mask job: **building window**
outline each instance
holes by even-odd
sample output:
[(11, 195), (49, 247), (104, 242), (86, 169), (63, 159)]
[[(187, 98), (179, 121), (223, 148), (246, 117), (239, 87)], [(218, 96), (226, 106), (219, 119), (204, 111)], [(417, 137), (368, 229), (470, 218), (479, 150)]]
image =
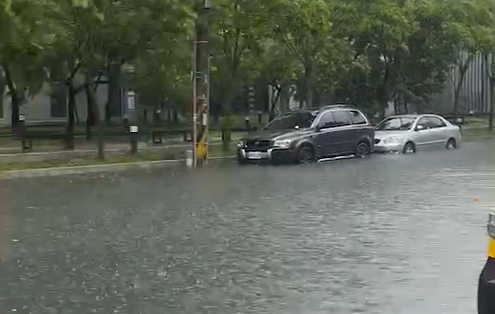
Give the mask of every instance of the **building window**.
[(57, 82), (52, 83), (52, 90), (50, 95), (50, 99), (51, 117), (54, 118), (63, 118), (67, 117), (67, 92), (66, 88), (64, 84)]

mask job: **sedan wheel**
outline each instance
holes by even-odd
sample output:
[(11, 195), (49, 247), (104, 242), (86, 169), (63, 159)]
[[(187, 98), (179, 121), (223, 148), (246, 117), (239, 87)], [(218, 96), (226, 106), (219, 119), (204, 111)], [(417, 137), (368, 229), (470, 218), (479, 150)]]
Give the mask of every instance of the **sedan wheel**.
[(410, 142), (406, 143), (406, 144), (403, 149), (403, 153), (406, 154), (411, 154), (416, 152), (415, 146), (414, 143)]
[(457, 145), (456, 147), (456, 141), (452, 138), (450, 139), (449, 139), (446, 145), (446, 149), (450, 150), (455, 149), (456, 149)]

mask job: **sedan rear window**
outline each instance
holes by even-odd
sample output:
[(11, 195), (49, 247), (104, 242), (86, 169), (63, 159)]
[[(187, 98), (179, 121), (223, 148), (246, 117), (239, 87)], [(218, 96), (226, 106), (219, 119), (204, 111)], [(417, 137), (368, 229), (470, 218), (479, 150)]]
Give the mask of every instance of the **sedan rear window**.
[(379, 131), (388, 131), (397, 130), (395, 131), (403, 130), (407, 130), (411, 129), (414, 123), (415, 119), (416, 118), (410, 117), (391, 117), (393, 118), (388, 118), (384, 120), (377, 125), (375, 129)]

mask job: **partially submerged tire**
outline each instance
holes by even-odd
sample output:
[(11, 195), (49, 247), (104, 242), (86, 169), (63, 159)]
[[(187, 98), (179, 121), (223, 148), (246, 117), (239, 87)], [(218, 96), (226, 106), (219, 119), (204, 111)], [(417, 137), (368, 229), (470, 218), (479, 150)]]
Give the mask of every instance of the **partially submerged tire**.
[(402, 154), (409, 154), (416, 153), (416, 148), (413, 142), (407, 142), (404, 147), (402, 152), (404, 153)]
[(315, 154), (312, 148), (306, 145), (299, 147), (296, 154), (296, 162), (299, 164), (306, 164), (311, 163), (315, 161)]
[(450, 138), (447, 142), (446, 145), (446, 149), (449, 150), (455, 149), (457, 148), (457, 144), (454, 138)]

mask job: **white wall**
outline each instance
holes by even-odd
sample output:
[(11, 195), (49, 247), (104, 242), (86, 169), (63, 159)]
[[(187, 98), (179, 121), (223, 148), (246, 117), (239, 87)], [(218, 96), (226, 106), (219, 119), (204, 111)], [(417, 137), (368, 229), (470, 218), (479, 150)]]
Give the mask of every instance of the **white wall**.
[[(67, 118), (53, 118), (51, 112), (51, 97), (50, 99), (51, 88), (49, 84), (45, 83), (39, 93), (29, 98), (28, 102), (20, 107), (20, 113), (25, 115), (27, 123), (54, 122), (65, 122)], [(97, 89), (95, 97), (104, 120), (105, 107), (108, 95), (108, 84), (100, 84)], [(87, 117), (87, 104), (85, 92), (83, 91), (76, 95), (76, 107), (77, 113), (81, 122), (85, 121)], [(3, 118), (0, 118), (0, 125), (10, 125), (11, 109), (11, 103), (9, 95), (3, 95)], [(75, 86), (80, 86), (83, 82), (84, 77), (78, 76), (75, 80)]]

